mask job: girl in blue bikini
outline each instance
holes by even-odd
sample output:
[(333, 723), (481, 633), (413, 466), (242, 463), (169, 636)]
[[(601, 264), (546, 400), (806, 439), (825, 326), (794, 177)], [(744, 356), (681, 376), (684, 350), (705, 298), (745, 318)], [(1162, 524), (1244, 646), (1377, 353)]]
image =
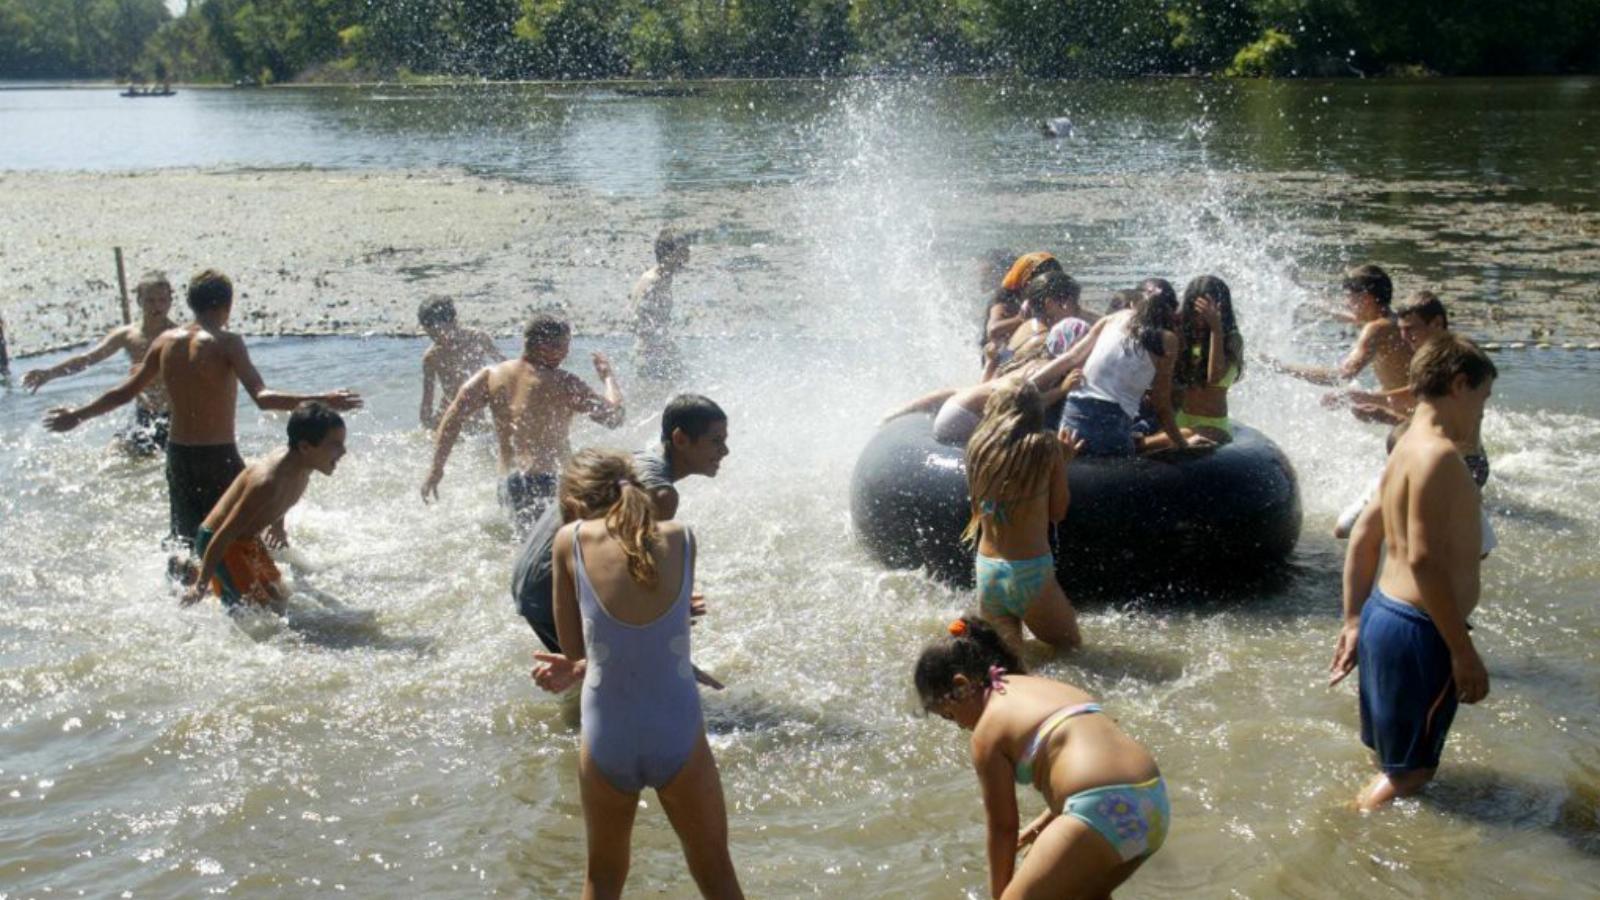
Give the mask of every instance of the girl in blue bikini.
[(1040, 639), (1060, 649), (1073, 649), (1082, 643), (1074, 609), (1057, 580), (1049, 537), (1051, 525), (1065, 517), (1069, 501), (1067, 466), (1078, 448), (1047, 429), (1044, 399), (1031, 381), (1020, 380), (999, 386), (985, 403), (983, 417), (967, 443), (965, 455), (971, 515), (962, 540), (976, 542), (975, 575), (981, 613), (993, 622), (1014, 652), (1021, 652), (1023, 623)]
[[(925, 648), (915, 667), (914, 682), (924, 708), (971, 732), (972, 757), (985, 806), (991, 896), (1004, 900), (1045, 896), (1106, 897), (1164, 844), (1171, 814), (1164, 782), (1153, 756), (1119, 729), (1089, 694), (1071, 685), (1028, 675), (997, 632), (983, 620), (968, 615), (950, 624), (948, 635)], [(1024, 829), (1020, 829), (1016, 785), (1037, 788), (1049, 808)], [(1031, 845), (1031, 849), (1018, 866), (1016, 854)]]

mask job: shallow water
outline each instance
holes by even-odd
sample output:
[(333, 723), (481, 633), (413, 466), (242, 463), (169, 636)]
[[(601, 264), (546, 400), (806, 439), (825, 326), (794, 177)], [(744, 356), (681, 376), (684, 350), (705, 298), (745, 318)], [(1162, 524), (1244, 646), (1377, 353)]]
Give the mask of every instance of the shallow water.
[[(365, 626), (298, 601), (288, 626), (250, 636), (212, 608), (181, 610), (164, 582), (165, 489), (158, 462), (128, 462), (105, 451), (117, 421), (98, 421), (62, 438), (35, 424), (45, 407), (83, 400), (112, 383), (114, 365), (0, 402), (0, 891), (10, 895), (255, 896), (332, 891), (571, 896), (580, 882), (583, 852), (571, 710), (535, 691), (526, 674), (536, 642), (509, 602), (510, 530), (494, 502), (492, 449), (482, 438), (462, 441), (434, 507), (417, 499), (430, 448), (415, 424), (419, 340), (253, 341), (267, 383), (295, 390), (349, 385), (368, 395), (369, 409), (351, 418), (351, 456), (289, 516), (291, 540), (312, 568), (296, 581), (377, 616)], [(1308, 518), (1285, 584), (1259, 596), (1109, 597), (1087, 608), (1088, 650), (1043, 664), (1044, 671), (1097, 692), (1127, 730), (1155, 752), (1173, 792), (1175, 826), (1168, 844), (1126, 888), (1127, 897), (1421, 895), (1570, 897), (1600, 891), (1600, 567), (1593, 549), (1600, 536), (1599, 353), (1529, 350), (1505, 354), (1484, 433), (1495, 471), (1486, 496), (1503, 544), (1486, 563), (1476, 637), (1495, 681), (1488, 701), (1460, 712), (1439, 781), (1426, 796), (1381, 816), (1358, 816), (1346, 804), (1368, 773), (1352, 689), (1323, 687), (1337, 622), (1339, 547), (1327, 534), (1336, 513), (1382, 461), (1382, 434), (1316, 407), (1317, 391), (1250, 368), (1234, 392), (1237, 415), (1276, 438), (1299, 469)], [(1017, 243), (1046, 239), (1022, 211), (972, 211), (958, 177), (936, 178), (970, 154), (938, 146), (924, 169), (906, 171), (903, 142), (928, 120), (895, 110), (896, 94), (839, 101), (815, 114), (816, 161), (787, 187), (818, 224), (788, 239), (805, 249), (796, 293), (809, 306), (809, 333), (697, 341), (688, 383), (729, 409), (733, 452), (717, 479), (683, 482), (681, 516), (701, 537), (700, 579), (713, 611), (695, 635), (697, 661), (730, 685), (704, 702), (729, 801), (735, 858), (752, 897), (848, 892), (862, 896), (977, 897), (985, 890), (982, 813), (961, 732), (914, 713), (908, 674), (916, 649), (972, 600), (912, 572), (884, 572), (850, 541), (848, 481), (855, 454), (884, 408), (937, 384), (970, 376), (974, 359), (966, 277), (939, 254), (963, 214), (987, 216), (983, 233)], [(1202, 158), (1197, 182), (1146, 232), (1090, 232), (1081, 251), (1110, 257), (1120, 246), (1184, 275), (1225, 260), (1252, 347), (1287, 352), (1297, 338), (1329, 346), (1346, 338), (1293, 315), (1314, 298), (1292, 278), (1295, 265), (1338, 267), (1333, 259), (1294, 260), (1306, 237), (1293, 220), (1237, 213), (1195, 224), (1184, 203), (1232, 198), (1236, 181), (1209, 177)], [(635, 832), (633, 892), (693, 895), (674, 839), (651, 798)], [(644, 445), (662, 394), (634, 390), (623, 430), (576, 429), (575, 444)], [(241, 411), (241, 448), (256, 456), (280, 441), (282, 417)], [(587, 375), (588, 349), (627, 354), (618, 338), (580, 338), (568, 365)], [(596, 184), (614, 171), (602, 158), (585, 164)], [(1137, 115), (1112, 123), (1137, 135)]]

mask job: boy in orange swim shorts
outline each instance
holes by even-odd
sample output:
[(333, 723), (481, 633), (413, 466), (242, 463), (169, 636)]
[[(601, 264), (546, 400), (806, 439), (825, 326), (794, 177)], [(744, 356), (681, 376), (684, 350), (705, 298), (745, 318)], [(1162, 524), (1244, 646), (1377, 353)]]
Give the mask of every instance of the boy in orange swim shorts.
[(281, 535), (283, 517), (304, 494), (313, 470), (330, 476), (345, 451), (346, 431), (341, 417), (323, 402), (306, 402), (295, 409), (288, 422), (288, 447), (252, 464), (239, 474), (196, 531), (195, 552), (200, 558), (198, 576), (183, 597), (184, 606), (200, 601), (212, 587), (230, 610), (244, 603), (266, 605), (281, 613), (287, 598), (281, 588), (281, 576), (260, 536), (268, 528)]

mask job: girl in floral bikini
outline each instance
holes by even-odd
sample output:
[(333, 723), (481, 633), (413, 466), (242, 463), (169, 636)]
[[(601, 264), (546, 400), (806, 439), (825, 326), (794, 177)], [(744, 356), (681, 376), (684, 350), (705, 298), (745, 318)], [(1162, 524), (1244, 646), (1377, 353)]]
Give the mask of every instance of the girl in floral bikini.
[[(1171, 815), (1164, 781), (1151, 754), (1119, 729), (1089, 694), (1071, 685), (1025, 674), (1019, 661), (988, 623), (969, 615), (950, 624), (949, 635), (924, 648), (913, 675), (923, 708), (971, 732), (972, 755), (986, 811), (991, 896), (1004, 900), (1040, 896), (1106, 897), (1164, 844)], [(1034, 786), (1050, 808), (1020, 831), (1016, 784)], [(1015, 855), (1031, 845), (1031, 850), (1018, 866)]]

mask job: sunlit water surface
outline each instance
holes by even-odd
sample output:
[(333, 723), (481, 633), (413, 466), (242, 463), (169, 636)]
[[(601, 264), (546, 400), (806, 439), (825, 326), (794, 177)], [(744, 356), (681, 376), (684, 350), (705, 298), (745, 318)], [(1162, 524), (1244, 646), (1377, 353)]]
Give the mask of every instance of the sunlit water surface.
[[(513, 538), (495, 501), (490, 443), (464, 439), (433, 507), (418, 498), (430, 443), (415, 426), (420, 340), (256, 340), (253, 352), (269, 383), (289, 390), (350, 386), (368, 396), (368, 409), (351, 417), (351, 455), (288, 517), (302, 584), (377, 615), (365, 625), (299, 598), (286, 625), (247, 633), (212, 607), (181, 611), (164, 579), (165, 488), (159, 461), (129, 462), (106, 450), (117, 416), (59, 438), (35, 424), (47, 406), (83, 400), (112, 383), (111, 370), (54, 382), (36, 397), (10, 392), (0, 406), (0, 893), (16, 896), (324, 893), (572, 896), (584, 863), (572, 708), (537, 692), (526, 678), (535, 641), (507, 595)], [(1593, 403), (1600, 353), (1531, 350), (1505, 356), (1484, 433), (1495, 471), (1486, 495), (1503, 543), (1486, 564), (1475, 635), (1495, 681), (1487, 702), (1460, 712), (1437, 785), (1386, 815), (1359, 816), (1347, 804), (1368, 772), (1352, 686), (1324, 687), (1337, 621), (1340, 546), (1327, 535), (1336, 513), (1382, 463), (1382, 434), (1317, 407), (1317, 390), (1249, 369), (1233, 393), (1237, 416), (1274, 436), (1297, 466), (1307, 512), (1305, 534), (1282, 586), (1252, 595), (1110, 596), (1086, 604), (1087, 650), (1042, 664), (1043, 671), (1095, 691), (1127, 730), (1155, 752), (1174, 795), (1171, 840), (1126, 889), (1127, 896), (1569, 896), (1600, 891), (1600, 556), (1600, 413)], [(963, 733), (914, 713), (908, 674), (917, 649), (973, 600), (913, 572), (886, 572), (852, 543), (847, 487), (854, 458), (884, 408), (930, 387), (971, 377), (975, 312), (967, 272), (934, 251), (963, 201), (936, 176), (972, 159), (949, 147), (927, 149), (928, 169), (907, 169), (894, 104), (856, 99), (813, 111), (815, 126), (796, 135), (828, 164), (800, 161), (792, 186), (817, 213), (805, 270), (794, 273), (818, 334), (694, 342), (688, 384), (730, 411), (733, 453), (717, 479), (683, 482), (680, 515), (701, 537), (700, 585), (713, 609), (695, 635), (697, 661), (730, 685), (704, 702), (729, 801), (734, 855), (751, 896), (977, 897), (985, 893), (982, 811)], [(1176, 278), (1216, 268), (1229, 277), (1253, 347), (1288, 352), (1298, 335), (1334, 345), (1344, 337), (1294, 318), (1313, 298), (1287, 271), (1298, 236), (1279, 221), (1187, 213), (1228, 208), (1226, 185), (1204, 185), (1163, 202), (1165, 226), (1126, 239)], [(675, 839), (650, 796), (635, 832), (634, 891), (692, 895)], [(574, 443), (637, 447), (651, 440), (663, 392), (631, 386), (629, 422), (617, 433), (579, 426)], [(241, 410), (241, 448), (252, 457), (279, 444), (283, 419)], [(580, 337), (569, 364), (585, 374), (588, 349), (627, 355), (620, 337)], [(1063, 241), (1015, 220), (1006, 231), (1016, 243)], [(557, 178), (606, 179), (611, 168), (597, 164)], [(810, 271), (835, 288), (808, 288)]]

